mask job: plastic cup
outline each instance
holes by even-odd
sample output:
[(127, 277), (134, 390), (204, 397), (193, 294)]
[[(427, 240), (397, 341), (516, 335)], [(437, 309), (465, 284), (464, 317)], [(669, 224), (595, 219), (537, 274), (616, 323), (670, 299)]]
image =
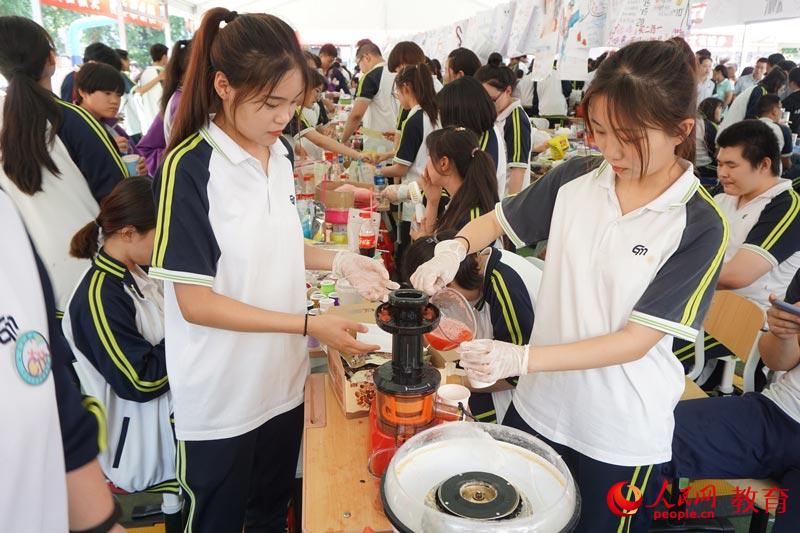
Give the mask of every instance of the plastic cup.
[(331, 308), (335, 306), (335, 301), (331, 298), (322, 298), (319, 302), (319, 307), (320, 313), (324, 313), (328, 312)]
[(473, 339), (477, 325), (474, 310), (467, 300), (457, 291), (450, 289), (444, 289), (430, 299), (430, 303), (436, 306), (439, 310), (441, 315), (439, 324), (435, 330), (425, 334), (425, 338), (432, 347), (440, 351), (446, 351), (455, 349), (463, 343)]
[(381, 480), (387, 469), (393, 457), (397, 450), (394, 448), (383, 448), (377, 450), (370, 455), (367, 466), (369, 474), (371, 475), (373, 482), (372, 486), (374, 491), (372, 501), (375, 509), (383, 512), (383, 506), (380, 491)]
[(320, 290), (323, 295), (328, 296), (336, 290), (335, 285), (335, 281), (330, 279), (326, 279), (320, 282)]
[(140, 175), (137, 169), (140, 157), (139, 155), (135, 154), (130, 154), (122, 157), (123, 162), (127, 168), (128, 173), (131, 177)]
[(471, 388), (474, 389), (482, 389), (490, 387), (496, 383), (496, 381), (488, 382), (484, 382), (473, 379), (469, 375), (469, 373), (467, 373), (467, 377)]
[(334, 306), (339, 306), (340, 304), (339, 297), (337, 293), (335, 292), (333, 292), (329, 294), (328, 297), (334, 300)]
[(440, 402), (450, 406), (457, 407), (460, 402), (465, 406), (467, 406), (471, 393), (467, 387), (457, 384), (446, 384), (439, 387), (437, 391), (437, 397)]
[(320, 306), (320, 302), (324, 297), (325, 299), (325, 295), (320, 292), (316, 292), (312, 294), (310, 298), (313, 304), (314, 308), (318, 309)]

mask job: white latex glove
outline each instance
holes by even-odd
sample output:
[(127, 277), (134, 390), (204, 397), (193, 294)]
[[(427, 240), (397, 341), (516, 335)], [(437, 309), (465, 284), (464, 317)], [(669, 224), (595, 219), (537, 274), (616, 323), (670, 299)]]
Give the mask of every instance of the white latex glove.
[(466, 245), (463, 239), (454, 239), (441, 242), (436, 245), (433, 258), (420, 266), (409, 279), (415, 288), (424, 292), (431, 296), (437, 293), (448, 285), (455, 278), (460, 264), (466, 256), (467, 252)]
[(529, 345), (521, 346), (509, 343), (487, 339), (481, 339), (462, 343), (459, 348), (460, 364), (466, 371), (467, 376), (471, 381), (490, 383), (503, 379), (528, 374)]
[(398, 284), (390, 280), (388, 272), (383, 264), (364, 256), (348, 251), (343, 251), (338, 253), (334, 259), (332, 271), (338, 277), (343, 277), (365, 298), (372, 301), (377, 300), (383, 300), (388, 296), (388, 292), (399, 288)]

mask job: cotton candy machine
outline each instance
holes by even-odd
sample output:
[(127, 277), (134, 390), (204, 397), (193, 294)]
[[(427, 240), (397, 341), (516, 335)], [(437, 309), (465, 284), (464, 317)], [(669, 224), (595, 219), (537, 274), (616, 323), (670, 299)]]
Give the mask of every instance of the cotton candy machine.
[(553, 449), (535, 437), (515, 429), (493, 424), (459, 422), (439, 425), (418, 433), (397, 450), (387, 468), (381, 484), (381, 494), (384, 510), (395, 531), (435, 533), (476, 531), (517, 533), (570, 531), (577, 522), (580, 506), (577, 489), (566, 465)]

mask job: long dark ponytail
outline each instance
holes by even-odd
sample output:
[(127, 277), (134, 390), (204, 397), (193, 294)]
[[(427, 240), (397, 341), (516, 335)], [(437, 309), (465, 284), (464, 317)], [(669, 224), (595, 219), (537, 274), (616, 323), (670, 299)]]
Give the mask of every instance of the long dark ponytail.
[(496, 170), (494, 161), (490, 155), (479, 148), (478, 137), (471, 131), (462, 127), (448, 127), (430, 133), (425, 142), (432, 160), (437, 161), (444, 157), (448, 157), (462, 178), (463, 182), (457, 193), (451, 197), (449, 206), (437, 224), (437, 231), (449, 229), (460, 230), (459, 224), (469, 217), (471, 208), (479, 207), (482, 213), (487, 213), (493, 210), (499, 200)]
[(224, 73), (232, 87), (238, 90), (234, 106), (263, 90), (271, 91), (291, 69), (296, 68), (302, 73), (304, 89), (308, 82), (308, 71), (303, 52), (295, 34), (289, 25), (275, 16), (264, 14), (241, 14), (220, 7), (211, 9), (205, 13), (200, 27), (193, 38), (188, 67), (184, 76), (184, 90), (175, 118), (168, 150), (172, 149), (208, 123), (209, 114), (222, 112), (221, 101), (214, 87), (214, 78), (216, 70)]
[(98, 250), (98, 239), (101, 228), (105, 236), (109, 236), (127, 226), (132, 226), (141, 234), (156, 228), (156, 212), (150, 179), (142, 177), (133, 177), (124, 180), (117, 184), (108, 196), (103, 199), (100, 204), (100, 212), (96, 219), (88, 223), (73, 236), (70, 245), (70, 255), (77, 258), (93, 258)]
[(397, 75), (395, 79), (395, 87), (406, 86), (411, 90), (421, 108), (428, 116), (432, 124), (437, 124), (438, 120), (438, 108), (435, 89), (433, 83), (433, 76), (429, 68), (424, 64), (417, 64), (404, 67)]
[(0, 17), (0, 72), (8, 81), (3, 113), (2, 128), (0, 132), (0, 155), (6, 176), (23, 192), (32, 195), (42, 190), (42, 166), (55, 175), (60, 171), (50, 154), (50, 147), (62, 123), (62, 111), (54, 96), (39, 84), (46, 68), (51, 52), (55, 49), (52, 39), (44, 29), (30, 19), (14, 16)]
[(174, 43), (172, 53), (165, 69), (165, 77), (162, 97), (160, 105), (162, 116), (166, 114), (167, 107), (170, 99), (183, 82), (184, 74), (187, 68), (191, 44), (191, 40), (179, 40)]

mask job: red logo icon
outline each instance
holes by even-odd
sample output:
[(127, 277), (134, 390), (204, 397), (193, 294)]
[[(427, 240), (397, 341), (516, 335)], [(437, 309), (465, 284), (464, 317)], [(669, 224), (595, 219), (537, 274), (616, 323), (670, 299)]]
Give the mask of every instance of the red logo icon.
[(615, 515), (621, 517), (631, 516), (635, 514), (643, 503), (641, 490), (627, 481), (622, 481), (613, 485), (610, 489), (607, 495), (607, 504), (611, 512)]

